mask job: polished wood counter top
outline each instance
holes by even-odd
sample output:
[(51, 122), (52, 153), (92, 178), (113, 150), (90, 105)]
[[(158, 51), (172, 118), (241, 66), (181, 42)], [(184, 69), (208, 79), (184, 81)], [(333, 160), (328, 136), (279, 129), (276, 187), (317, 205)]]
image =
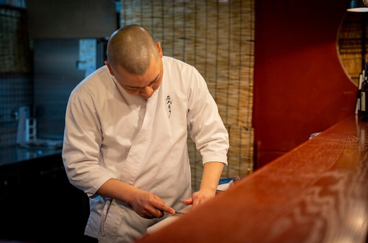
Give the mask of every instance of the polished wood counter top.
[(214, 199), (184, 215), (178, 220), (151, 235), (147, 235), (136, 242), (142, 243), (155, 242), (189, 242), (193, 243), (214, 242), (239, 243), (249, 242), (256, 243), (273, 242), (288, 243), (303, 242), (308, 243), (329, 242), (333, 243), (348, 242), (355, 243), (366, 242), (368, 222), (368, 122), (362, 122), (357, 117), (352, 116), (337, 124), (277, 159), (256, 171), (224, 192), (219, 193)]

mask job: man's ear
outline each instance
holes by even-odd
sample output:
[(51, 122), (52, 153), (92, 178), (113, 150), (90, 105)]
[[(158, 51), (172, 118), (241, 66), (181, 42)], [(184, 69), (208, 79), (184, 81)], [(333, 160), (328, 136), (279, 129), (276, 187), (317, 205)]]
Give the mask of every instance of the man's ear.
[(112, 69), (108, 61), (105, 61), (104, 63), (108, 68), (111, 75), (114, 76), (113, 70)]
[(157, 42), (157, 46), (159, 53), (160, 57), (163, 57), (163, 52), (161, 47), (161, 43), (159, 42)]

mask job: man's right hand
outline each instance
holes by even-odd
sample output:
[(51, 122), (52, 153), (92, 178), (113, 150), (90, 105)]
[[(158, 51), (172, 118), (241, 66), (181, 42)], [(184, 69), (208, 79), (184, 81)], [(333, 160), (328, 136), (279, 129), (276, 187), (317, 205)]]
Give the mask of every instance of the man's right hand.
[(169, 206), (165, 204), (165, 203), (162, 199), (155, 195), (151, 193), (141, 190), (137, 189), (137, 190), (134, 194), (133, 198), (134, 199), (129, 202), (132, 207), (137, 214), (144, 218), (160, 218), (164, 216), (164, 212), (170, 213), (171, 214), (175, 214), (175, 210)]
[(164, 216), (164, 212), (175, 214), (175, 210), (169, 206), (159, 197), (151, 193), (137, 188), (133, 186), (120, 181), (115, 179), (109, 179), (98, 189), (97, 194), (107, 197), (126, 202), (130, 204), (135, 212), (139, 215), (144, 218), (159, 218)]

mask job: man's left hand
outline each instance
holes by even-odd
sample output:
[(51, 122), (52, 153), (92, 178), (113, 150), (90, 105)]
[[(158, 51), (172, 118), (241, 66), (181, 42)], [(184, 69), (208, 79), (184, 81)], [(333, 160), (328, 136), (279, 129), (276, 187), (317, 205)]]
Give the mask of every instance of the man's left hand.
[(202, 204), (215, 196), (216, 192), (210, 189), (204, 188), (192, 194), (192, 196), (188, 198), (183, 200), (183, 204), (188, 205), (192, 205), (193, 209), (194, 208)]

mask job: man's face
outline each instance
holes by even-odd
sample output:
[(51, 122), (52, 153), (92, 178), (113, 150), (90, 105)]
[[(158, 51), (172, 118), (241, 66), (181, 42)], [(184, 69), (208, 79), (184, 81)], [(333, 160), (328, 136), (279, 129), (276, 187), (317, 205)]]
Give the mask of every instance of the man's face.
[(116, 80), (126, 92), (132, 95), (140, 97), (146, 99), (150, 98), (157, 89), (158, 89), (162, 82), (163, 72), (163, 68), (162, 59), (160, 58), (156, 61), (152, 56), (151, 65), (143, 75), (134, 75), (127, 72), (127, 71), (120, 67), (114, 72), (114, 76)]
[(162, 57), (163, 55), (160, 43), (158, 41), (157, 46), (159, 53), (159, 57), (156, 61), (154, 57), (151, 57), (151, 63), (149, 67), (143, 75), (135, 75), (128, 72), (122, 67), (117, 67), (117, 70), (112, 70), (111, 65), (107, 62), (105, 62), (109, 69), (111, 74), (115, 77), (116, 80), (124, 90), (130, 94), (136, 96), (146, 99), (150, 98), (157, 89), (158, 89), (162, 82), (163, 74), (163, 68)]

